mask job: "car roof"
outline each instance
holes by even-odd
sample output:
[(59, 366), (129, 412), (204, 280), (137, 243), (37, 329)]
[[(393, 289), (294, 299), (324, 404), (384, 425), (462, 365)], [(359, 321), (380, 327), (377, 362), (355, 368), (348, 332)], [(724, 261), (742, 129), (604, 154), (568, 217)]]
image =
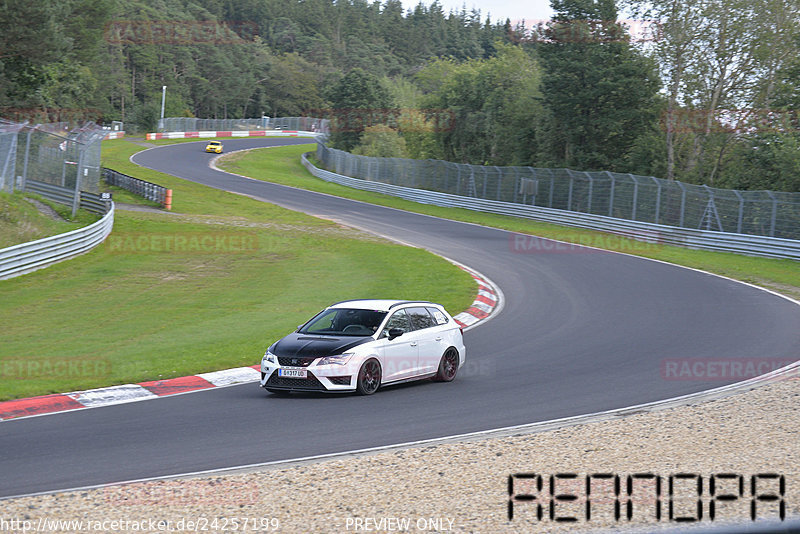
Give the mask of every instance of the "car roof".
[(208, 144), (221, 144), (221, 141), (211, 140), (213, 141), (209, 141)]
[(394, 300), (388, 299), (358, 299), (356, 300), (351, 300), (338, 302), (328, 307), (331, 308), (348, 308), (363, 309), (385, 311), (389, 311), (394, 308), (406, 304), (432, 305), (441, 306), (432, 302), (424, 301)]

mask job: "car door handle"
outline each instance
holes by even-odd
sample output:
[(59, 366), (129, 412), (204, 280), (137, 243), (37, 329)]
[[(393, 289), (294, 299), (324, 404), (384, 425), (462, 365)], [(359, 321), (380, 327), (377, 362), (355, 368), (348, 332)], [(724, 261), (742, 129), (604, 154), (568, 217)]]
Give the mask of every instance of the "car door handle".
[(436, 341), (438, 342), (442, 340), (442, 337), (440, 336), (438, 337), (436, 337), (435, 340)]
[(417, 346), (417, 342), (412, 342), (411, 341), (410, 346), (415, 347)]

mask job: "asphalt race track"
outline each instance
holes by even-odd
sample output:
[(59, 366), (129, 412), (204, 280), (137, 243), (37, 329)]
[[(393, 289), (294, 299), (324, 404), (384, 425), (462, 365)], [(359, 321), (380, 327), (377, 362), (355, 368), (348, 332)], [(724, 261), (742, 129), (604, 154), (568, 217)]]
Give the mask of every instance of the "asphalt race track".
[[(536, 422), (639, 404), (722, 386), (727, 382), (665, 379), (662, 375), (663, 359), (686, 358), (797, 360), (800, 356), (800, 306), (755, 288), (710, 275), (626, 255), (596, 251), (518, 253), (511, 246), (513, 236), (508, 232), (415, 214), (237, 177), (208, 168), (212, 154), (203, 154), (199, 141), (143, 151), (134, 158), (135, 163), (217, 188), (248, 194), (286, 207), (384, 234), (462, 262), (491, 278), (505, 292), (505, 309), (494, 319), (466, 333), (468, 364), (452, 384), (425, 382), (385, 389), (370, 397), (293, 394), (286, 398), (269, 395), (253, 383), (146, 401), (3, 422), (0, 427), (0, 497), (325, 454)], [(225, 150), (310, 142), (297, 138), (263, 139), (225, 140)], [(258, 363), (262, 354), (255, 353), (251, 362)]]

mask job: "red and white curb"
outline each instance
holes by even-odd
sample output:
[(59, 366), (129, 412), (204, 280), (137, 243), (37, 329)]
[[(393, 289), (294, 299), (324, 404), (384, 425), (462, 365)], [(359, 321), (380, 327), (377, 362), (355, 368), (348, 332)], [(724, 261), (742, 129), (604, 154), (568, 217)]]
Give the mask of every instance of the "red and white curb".
[(115, 131), (117, 132), (112, 132), (107, 134), (104, 138), (106, 140), (110, 140), (122, 138), (126, 135), (124, 131)]
[(77, 409), (97, 407), (152, 399), (160, 397), (256, 381), (260, 379), (259, 364), (251, 367), (243, 367), (183, 377), (132, 384), (128, 384), (81, 391), (0, 402), (0, 420), (6, 420), (54, 413)]
[(320, 133), (311, 131), (275, 130), (250, 130), (246, 131), (206, 131), (146, 133), (146, 140), (170, 139), (199, 138), (236, 137), (271, 137), (275, 136), (280, 137), (316, 137)]
[[(151, 381), (135, 384), (127, 384), (75, 392), (51, 395), (0, 402), (0, 417), (2, 421), (49, 414), (72, 410), (97, 407), (153, 399), (160, 397), (252, 382), (260, 381), (260, 364), (249, 367), (242, 367), (170, 379)], [(502, 293), (492, 282), (479, 273), (463, 265), (453, 262), (472, 276), (478, 284), (479, 290), (475, 300), (469, 308), (454, 317), (457, 323), (466, 330), (472, 328), (485, 321), (498, 312), (502, 305)]]
[(493, 314), (499, 312), (503, 301), (502, 292), (487, 278), (481, 274), (466, 266), (457, 262), (452, 262), (456, 265), (471, 275), (477, 283), (479, 288), (477, 296), (471, 306), (466, 310), (453, 317), (456, 322), (465, 329), (469, 329), (486, 320)]

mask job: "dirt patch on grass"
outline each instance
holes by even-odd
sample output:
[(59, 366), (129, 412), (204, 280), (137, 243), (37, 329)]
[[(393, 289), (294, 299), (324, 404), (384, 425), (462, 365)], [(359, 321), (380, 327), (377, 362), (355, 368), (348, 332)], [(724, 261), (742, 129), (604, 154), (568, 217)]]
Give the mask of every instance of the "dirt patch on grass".
[(24, 200), (31, 204), (42, 214), (48, 217), (53, 220), (60, 221), (64, 221), (64, 219), (50, 206), (36, 199), (26, 197)]
[(316, 226), (252, 221), (246, 218), (234, 216), (230, 217), (209, 216), (182, 214), (171, 214), (181, 217), (185, 222), (241, 228), (263, 229), (276, 230), (287, 235), (310, 234), (315, 236), (348, 238), (371, 242), (388, 243), (393, 242), (386, 239), (364, 231), (336, 223), (331, 226)]
[(757, 278), (752, 278), (748, 281), (754, 284), (790, 297), (796, 300), (800, 300), (800, 287), (792, 285), (780, 283), (768, 280)]

